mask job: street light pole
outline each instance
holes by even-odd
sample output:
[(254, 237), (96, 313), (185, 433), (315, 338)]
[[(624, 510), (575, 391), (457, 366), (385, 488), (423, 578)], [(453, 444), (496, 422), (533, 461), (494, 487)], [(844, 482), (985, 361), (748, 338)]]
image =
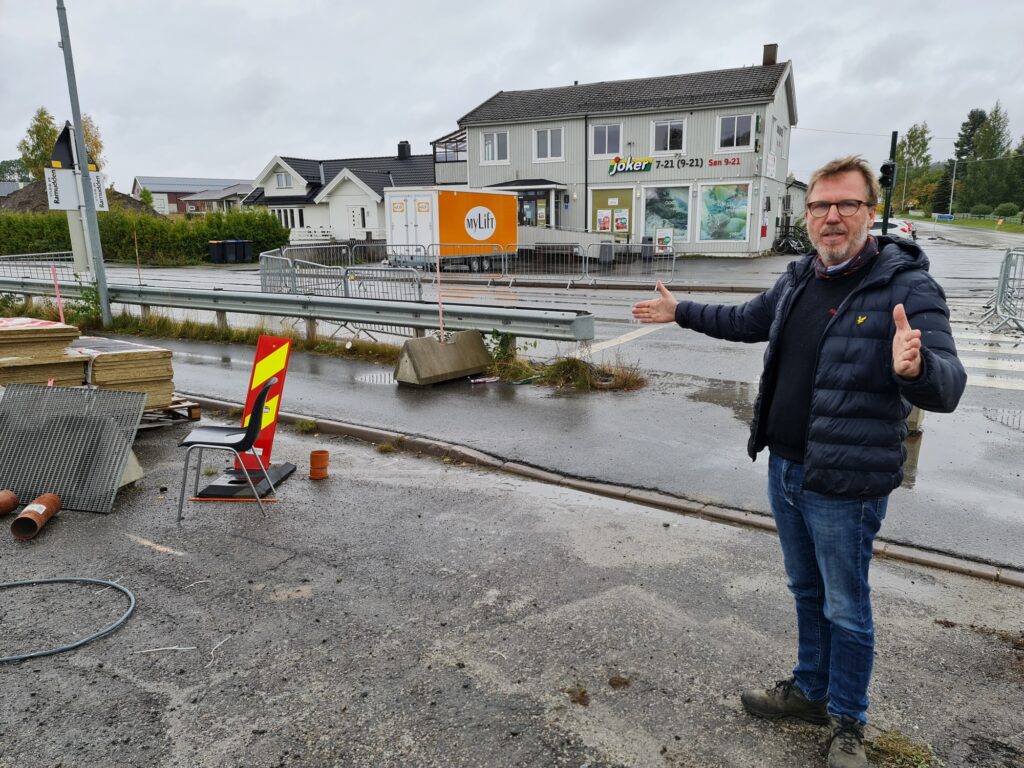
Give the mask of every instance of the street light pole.
[(907, 184), (909, 176), (909, 167), (903, 171), (904, 175), (904, 187), (901, 199), (901, 210), (906, 211), (906, 196)]
[(955, 187), (956, 174), (958, 158), (954, 158), (954, 165), (952, 177), (950, 197), (949, 210), (949, 214), (952, 215), (953, 213), (953, 203)]
[(63, 51), (71, 105), (76, 149), (81, 173), (85, 207), (85, 214), (83, 224), (91, 249), (93, 263), (92, 266), (99, 298), (102, 324), (106, 326), (110, 325), (112, 320), (96, 212), (95, 201), (90, 174), (87, 150), (84, 143), (84, 137), (66, 11), (63, 0), (57, 0), (57, 10), (61, 36), (60, 46)]

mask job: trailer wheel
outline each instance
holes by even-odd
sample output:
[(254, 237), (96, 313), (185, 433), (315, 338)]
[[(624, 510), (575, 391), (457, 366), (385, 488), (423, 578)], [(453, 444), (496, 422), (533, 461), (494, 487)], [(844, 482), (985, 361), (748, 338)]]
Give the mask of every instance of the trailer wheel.
[(480, 261), (478, 258), (471, 258), (469, 261), (469, 268), (470, 272), (475, 273), (479, 273), (481, 268)]
[(490, 258), (485, 256), (480, 258), (480, 264), (482, 271), (487, 272), (491, 271), (491, 262)]

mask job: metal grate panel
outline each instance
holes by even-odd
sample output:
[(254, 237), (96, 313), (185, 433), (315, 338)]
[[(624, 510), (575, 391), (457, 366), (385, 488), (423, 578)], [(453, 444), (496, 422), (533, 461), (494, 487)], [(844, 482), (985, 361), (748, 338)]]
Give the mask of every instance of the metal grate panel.
[(15, 384), (6, 387), (0, 400), (0, 487), (12, 489), (25, 504), (44, 492), (60, 495), (64, 509), (109, 513), (136, 434), (146, 400), (146, 393)]

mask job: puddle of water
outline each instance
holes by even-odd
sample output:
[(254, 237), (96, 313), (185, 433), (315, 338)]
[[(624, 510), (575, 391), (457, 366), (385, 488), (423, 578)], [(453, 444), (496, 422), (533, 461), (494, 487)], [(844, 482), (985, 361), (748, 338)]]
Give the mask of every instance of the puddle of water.
[[(690, 400), (726, 407), (731, 410), (734, 418), (746, 426), (750, 424), (752, 418), (753, 402), (756, 396), (756, 385), (743, 382), (715, 381), (706, 383), (687, 395)], [(921, 432), (909, 434), (904, 443), (908, 454), (903, 467), (904, 479), (901, 487), (913, 489), (916, 482), (917, 471), (923, 437)], [(1017, 428), (1021, 429), (1021, 411), (1015, 411)]]
[(690, 400), (731, 408), (734, 418), (745, 425), (749, 425), (752, 418), (753, 401), (756, 396), (756, 385), (744, 382), (714, 380), (706, 383), (686, 395)]

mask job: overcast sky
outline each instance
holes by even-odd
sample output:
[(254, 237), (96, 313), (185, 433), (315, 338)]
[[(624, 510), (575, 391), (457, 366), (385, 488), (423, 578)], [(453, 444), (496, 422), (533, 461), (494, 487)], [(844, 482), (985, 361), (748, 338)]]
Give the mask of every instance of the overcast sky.
[[(804, 181), (814, 168), (840, 154), (860, 152), (877, 164), (888, 155), (889, 133), (926, 120), (934, 136), (933, 159), (952, 155), (952, 142), (971, 107), (989, 110), (998, 98), (1009, 115), (1014, 145), (1024, 131), (1024, 26), (1017, 2), (934, 2), (913, 5), (869, 0), (839, 4), (733, 0), (727, 3), (570, 1), (557, 3), (276, 0), (66, 0), (81, 106), (101, 127), (109, 180), (127, 192), (135, 175), (254, 178), (275, 154), (321, 159), (392, 154), (399, 140), (409, 139), (416, 154), (430, 152), (429, 142), (456, 128), (456, 120), (496, 92), (759, 65), (764, 43), (779, 43), (779, 59), (793, 61), (799, 122), (792, 139), (791, 170)], [(61, 125), (71, 115), (54, 0), (0, 0), (0, 159), (13, 158), (36, 108), (46, 106)]]

